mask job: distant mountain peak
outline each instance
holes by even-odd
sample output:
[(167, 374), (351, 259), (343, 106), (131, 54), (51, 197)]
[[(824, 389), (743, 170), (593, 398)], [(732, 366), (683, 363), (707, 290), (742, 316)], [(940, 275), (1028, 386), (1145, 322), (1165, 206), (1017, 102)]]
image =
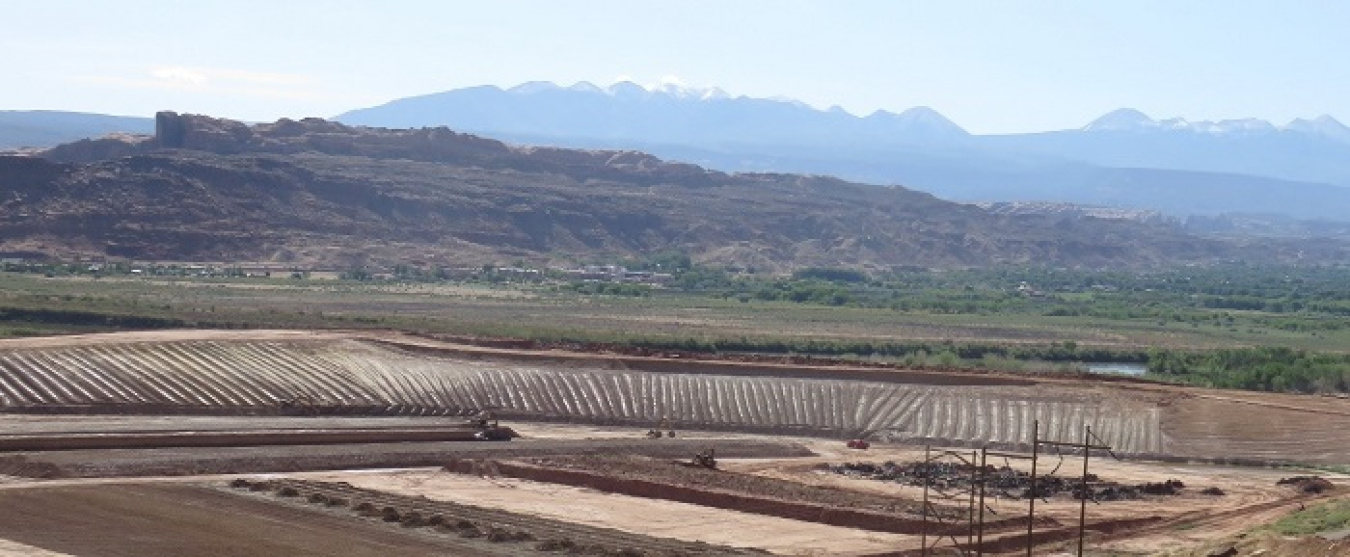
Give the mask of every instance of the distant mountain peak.
[(717, 87), (701, 87), (691, 86), (672, 76), (668, 76), (663, 78), (657, 83), (647, 89), (654, 93), (661, 93), (678, 98), (704, 100), (713, 100), (730, 98), (729, 94)]
[(545, 81), (529, 81), (507, 89), (508, 92), (518, 94), (532, 94), (547, 91), (559, 90), (559, 86), (551, 82)]
[(905, 127), (912, 130), (921, 130), (929, 135), (958, 136), (969, 136), (968, 132), (964, 129), (937, 111), (927, 106), (918, 106), (906, 110), (898, 115), (897, 119)]
[(570, 91), (586, 93), (604, 93), (604, 90), (592, 83), (585, 81), (580, 81), (567, 88)]
[(1160, 120), (1154, 120), (1139, 110), (1130, 108), (1121, 108), (1105, 114), (1082, 128), (1085, 132), (1105, 132), (1163, 130), (1174, 130), (1213, 134), (1258, 133), (1276, 131), (1276, 127), (1267, 121), (1254, 118), (1220, 120), (1214, 121), (1207, 120), (1193, 121), (1181, 117), (1177, 117)]
[(730, 99), (732, 96), (720, 88), (712, 87), (703, 90), (701, 97), (702, 100), (717, 100)]
[(1103, 115), (1082, 128), (1082, 131), (1130, 131), (1156, 127), (1160, 124), (1136, 108), (1120, 108)]
[(864, 118), (865, 121), (884, 123), (904, 131), (905, 135), (915, 138), (931, 139), (968, 137), (970, 133), (931, 107), (925, 106), (916, 106), (897, 114), (882, 110), (876, 111)]
[(946, 119), (938, 111), (928, 106), (916, 106), (906, 110), (901, 113), (901, 116), (922, 117), (936, 117)]
[(620, 81), (610, 85), (608, 88), (604, 89), (605, 92), (614, 97), (623, 99), (640, 98), (646, 97), (650, 91), (645, 88), (632, 81)]
[(1111, 112), (1095, 120), (1084, 127), (1081, 131), (1092, 132), (1150, 131), (1174, 131), (1216, 135), (1264, 134), (1281, 130), (1305, 131), (1298, 127), (1316, 127), (1327, 125), (1303, 120), (1297, 120), (1288, 126), (1278, 127), (1265, 120), (1254, 118), (1192, 121), (1181, 117), (1154, 120), (1138, 110), (1127, 108), (1123, 108)]
[(786, 104), (794, 106), (798, 108), (813, 110), (816, 110), (806, 103), (795, 98), (782, 95), (776, 95), (765, 99), (774, 102)]
[(1330, 125), (1338, 127), (1342, 129), (1350, 129), (1338, 120), (1328, 114), (1324, 114), (1313, 120), (1322, 125)]
[(1280, 129), (1311, 134), (1325, 137), (1339, 141), (1350, 143), (1350, 128), (1331, 116), (1325, 114), (1311, 120), (1299, 118), (1292, 121)]
[[(684, 100), (698, 100), (703, 101), (728, 99), (732, 97), (725, 91), (715, 87), (699, 87), (689, 86), (674, 78), (666, 78), (657, 83), (645, 86), (629, 80), (621, 80), (604, 89), (582, 82), (586, 85), (592, 87), (584, 90), (591, 92), (603, 93), (622, 98), (641, 98), (653, 95), (663, 95)], [(581, 84), (571, 87), (576, 91)]]
[(1198, 123), (1201, 127), (1199, 131), (1222, 134), (1235, 133), (1248, 133), (1252, 132), (1261, 133), (1273, 131), (1277, 129), (1274, 125), (1265, 120), (1254, 118), (1245, 118), (1243, 119), (1229, 119), (1217, 121), (1206, 121)]

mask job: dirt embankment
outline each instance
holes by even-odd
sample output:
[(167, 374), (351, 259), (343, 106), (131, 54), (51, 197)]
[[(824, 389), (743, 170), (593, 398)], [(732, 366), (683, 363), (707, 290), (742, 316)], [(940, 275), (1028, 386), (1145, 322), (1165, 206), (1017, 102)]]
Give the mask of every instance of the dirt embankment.
[[(611, 369), (660, 373), (736, 376), (770, 376), (786, 378), (869, 381), (873, 382), (942, 385), (1027, 386), (1037, 384), (1037, 380), (1001, 372), (957, 369), (912, 369), (896, 364), (804, 356), (780, 356), (759, 354), (713, 353), (650, 349), (598, 343), (551, 343), (520, 339), (501, 339), (440, 335), (430, 335), (424, 340), (417, 336), (388, 337), (370, 340), (378, 344), (415, 353), (445, 357), (472, 357), (566, 365), (589, 364)], [(1065, 378), (1083, 378), (1087, 374), (1049, 374)], [(1115, 381), (1114, 375), (1104, 380)]]
[[(224, 447), (290, 445), (325, 445), (373, 443), (475, 441), (480, 430), (465, 425), (464, 427), (404, 428), (278, 431), (232, 431), (218, 432), (184, 431), (99, 433), (69, 433), (17, 435), (0, 435), (0, 450), (5, 452), (176, 447)], [(493, 428), (493, 434), (508, 438), (517, 436), (509, 427)]]
[[(923, 521), (921, 503), (905, 499), (822, 488), (757, 476), (675, 464), (669, 461), (623, 457), (541, 458), (531, 461), (495, 461), (490, 466), (492, 472), (508, 477), (583, 487), (632, 496), (667, 500), (791, 519), (891, 533), (945, 535), (966, 535), (966, 508), (934, 507), (933, 511), (946, 518)], [(986, 521), (986, 530), (990, 532), (1007, 531), (1026, 527), (1024, 518)], [(481, 462), (455, 461), (446, 465), (447, 471), (465, 474), (482, 474), (484, 469)]]
[(807, 456), (813, 453), (798, 445), (766, 441), (701, 439), (697, 440), (674, 439), (657, 442), (641, 439), (611, 439), (607, 440), (529, 440), (505, 442), (454, 442), (288, 446), (123, 449), (36, 452), (0, 457), (0, 470), (16, 475), (41, 478), (165, 476), (403, 467), (438, 467), (453, 459), (498, 459), (562, 455), (628, 453), (680, 459), (711, 446), (728, 457), (749, 458)]

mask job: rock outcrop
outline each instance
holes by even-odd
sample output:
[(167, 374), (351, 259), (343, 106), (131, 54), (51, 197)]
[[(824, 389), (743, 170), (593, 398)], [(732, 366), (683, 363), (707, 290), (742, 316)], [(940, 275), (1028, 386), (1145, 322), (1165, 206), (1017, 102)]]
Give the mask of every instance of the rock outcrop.
[(706, 170), (694, 165), (664, 161), (654, 156), (633, 151), (581, 150), (546, 147), (520, 147), (468, 134), (461, 134), (444, 127), (399, 130), (353, 127), (316, 118), (296, 120), (284, 118), (269, 124), (248, 125), (237, 121), (165, 111), (156, 114), (156, 134), (152, 138), (127, 136), (82, 141), (56, 147), (43, 153), (44, 158), (64, 162), (90, 162), (166, 149), (181, 149), (227, 155), (247, 153), (287, 154), (318, 153), (330, 155), (430, 162), (526, 172), (545, 172), (566, 174), (578, 179), (601, 179), (635, 181), (645, 184), (678, 183), (685, 185), (710, 185), (727, 178), (726, 174)]

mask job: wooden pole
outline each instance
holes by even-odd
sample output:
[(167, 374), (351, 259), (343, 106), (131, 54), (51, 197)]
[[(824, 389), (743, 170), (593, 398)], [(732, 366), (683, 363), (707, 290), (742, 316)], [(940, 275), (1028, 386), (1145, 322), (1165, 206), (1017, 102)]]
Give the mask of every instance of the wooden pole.
[(966, 545), (968, 549), (962, 553), (968, 555), (974, 539), (975, 521), (976, 487), (979, 471), (977, 467), (978, 462), (977, 458), (978, 454), (976, 451), (972, 451), (972, 455), (970, 463), (972, 470), (971, 482), (969, 496), (967, 540)]
[(1026, 557), (1033, 557), (1034, 535), (1034, 512), (1036, 496), (1037, 463), (1038, 459), (1039, 433), (1039, 419), (1033, 422), (1032, 450), (1031, 467), (1029, 487), (1029, 503), (1027, 533), (1026, 552)]
[(1085, 425), (1084, 443), (1083, 448), (1084, 453), (1083, 462), (1082, 488), (1080, 506), (1080, 519), (1079, 524), (1078, 557), (1083, 557), (1084, 551), (1085, 529), (1086, 503), (1089, 495), (1088, 478), (1088, 474), (1091, 445), (1091, 427)]
[(925, 445), (925, 457), (923, 465), (920, 469), (924, 475), (924, 485), (922, 507), (921, 549), (921, 556), (927, 557), (928, 553), (927, 539), (928, 519), (929, 485), (930, 481), (929, 468), (928, 464), (931, 457), (931, 446)]
[(977, 557), (982, 557), (983, 538), (985, 501), (985, 491), (987, 479), (987, 463), (988, 451), (987, 447), (982, 447), (980, 451), (981, 454), (979, 462), (979, 506), (978, 513), (976, 551)]

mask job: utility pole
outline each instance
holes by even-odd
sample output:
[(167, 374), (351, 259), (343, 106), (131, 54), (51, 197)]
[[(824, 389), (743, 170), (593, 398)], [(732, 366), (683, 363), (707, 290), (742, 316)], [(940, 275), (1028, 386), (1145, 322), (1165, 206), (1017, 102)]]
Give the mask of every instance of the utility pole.
[(1086, 503), (1090, 493), (1088, 483), (1088, 471), (1091, 446), (1091, 430), (1090, 426), (1084, 425), (1085, 429), (1083, 447), (1083, 470), (1080, 507), (1080, 516), (1077, 557), (1083, 557), (1084, 551), (1085, 529)]
[(930, 478), (929, 469), (928, 465), (931, 461), (931, 446), (926, 444), (924, 463), (921, 469), (924, 476), (924, 484), (922, 504), (921, 554), (924, 557), (928, 555), (927, 537), (928, 523), (928, 502)]
[(969, 505), (967, 518), (968, 522), (966, 547), (970, 548), (974, 542), (975, 522), (975, 512), (977, 483), (981, 481), (980, 476), (983, 470), (979, 467), (978, 453), (972, 450), (970, 464), (972, 469), (969, 499)]
[(977, 557), (982, 557), (983, 553), (983, 540), (985, 501), (985, 494), (987, 479), (987, 465), (988, 449), (986, 445), (980, 449), (979, 470), (979, 502), (977, 532), (976, 549), (976, 553)]
[(1034, 512), (1036, 496), (1037, 465), (1038, 457), (1038, 450), (1040, 442), (1039, 437), (1039, 420), (1034, 420), (1033, 425), (1031, 468), (1029, 486), (1029, 506), (1028, 515), (1027, 534), (1026, 557), (1033, 557), (1034, 537)]

